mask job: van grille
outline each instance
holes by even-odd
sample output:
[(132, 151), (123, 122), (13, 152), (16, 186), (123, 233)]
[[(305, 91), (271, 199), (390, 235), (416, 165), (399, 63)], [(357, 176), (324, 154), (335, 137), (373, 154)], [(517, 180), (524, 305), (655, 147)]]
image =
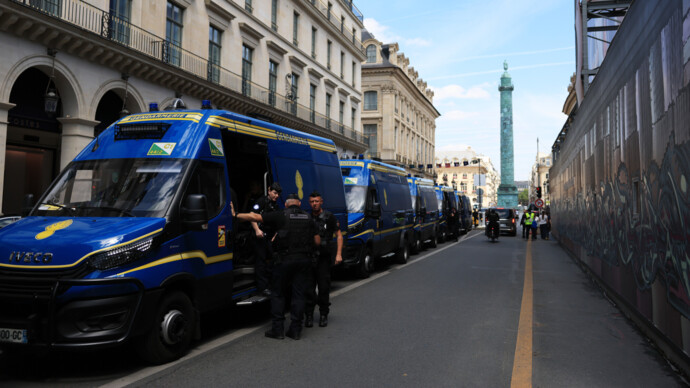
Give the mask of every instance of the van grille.
[[(76, 267), (56, 270), (34, 270), (30, 271), (18, 269), (6, 268), (0, 268), (0, 297), (31, 298), (50, 298), (53, 290), (58, 279), (79, 279), (84, 277), (90, 270), (87, 265), (83, 264)], [(57, 295), (64, 293), (70, 286), (61, 286), (58, 290)]]

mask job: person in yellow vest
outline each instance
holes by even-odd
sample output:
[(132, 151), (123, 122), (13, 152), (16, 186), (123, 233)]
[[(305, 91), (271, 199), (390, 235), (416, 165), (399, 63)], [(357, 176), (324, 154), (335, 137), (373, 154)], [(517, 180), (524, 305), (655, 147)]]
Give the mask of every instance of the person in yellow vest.
[(532, 233), (533, 240), (536, 239), (536, 228), (533, 228), (533, 226), (535, 215), (532, 211), (528, 211), (526, 214), (525, 220), (524, 222), (527, 229), (527, 232), (526, 239), (529, 240), (530, 232)]

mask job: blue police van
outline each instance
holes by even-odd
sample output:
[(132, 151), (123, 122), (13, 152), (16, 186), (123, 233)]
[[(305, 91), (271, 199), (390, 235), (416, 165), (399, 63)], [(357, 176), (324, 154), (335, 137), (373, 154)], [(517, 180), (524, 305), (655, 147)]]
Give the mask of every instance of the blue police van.
[(457, 199), (458, 203), (459, 218), (459, 222), (461, 233), (464, 234), (468, 233), (473, 227), (472, 210), (471, 204), (469, 199), (466, 195), (456, 192)]
[(441, 185), (437, 185), (434, 189), (437, 197), (439, 210), (438, 231), (437, 235), (439, 243), (443, 243), (449, 238), (454, 237), (458, 237), (459, 232), (457, 224), (451, 227), (452, 222), (449, 219), (449, 215), (454, 212), (457, 217), (458, 207), (458, 199), (453, 188)]
[(397, 262), (406, 264), (412, 240), (413, 211), (404, 169), (377, 161), (360, 159), (362, 160), (342, 160), (340, 164), (348, 208), (348, 221), (347, 240), (343, 257), (344, 268), (354, 268), (359, 277), (368, 277), (374, 267), (375, 260), (383, 256), (394, 254)]
[(407, 181), (414, 211), (413, 242), (413, 248), (414, 252), (420, 252), (427, 243), (433, 248), (437, 247), (439, 210), (438, 199), (435, 190), (433, 181), (429, 179), (416, 177), (408, 177)]
[(222, 110), (186, 110), (142, 113), (123, 117), (98, 136), (66, 167), (32, 209), (28, 216), (0, 230), (0, 289), (0, 346), (7, 350), (42, 348), (80, 349), (111, 346), (132, 341), (145, 361), (161, 364), (183, 356), (200, 332), (200, 313), (223, 306), (262, 300), (254, 282), (252, 252), (239, 227), (233, 224), (229, 203), (241, 208), (243, 199), (262, 194), (268, 185), (277, 180), (283, 187), (283, 197), (292, 192), (307, 198), (312, 190), (318, 190), (343, 226), (347, 224), (345, 198), (334, 142)]

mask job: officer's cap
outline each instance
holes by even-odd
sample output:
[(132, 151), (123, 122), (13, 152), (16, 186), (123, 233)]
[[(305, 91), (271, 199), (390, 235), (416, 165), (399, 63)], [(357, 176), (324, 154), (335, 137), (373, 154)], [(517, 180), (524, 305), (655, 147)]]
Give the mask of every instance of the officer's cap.
[(296, 200), (300, 200), (299, 196), (297, 194), (293, 193), (292, 193), (287, 196), (287, 200), (291, 200), (292, 199)]
[(270, 185), (269, 190), (273, 190), (278, 192), (279, 193), (283, 192), (282, 191), (282, 188), (278, 182), (274, 182)]

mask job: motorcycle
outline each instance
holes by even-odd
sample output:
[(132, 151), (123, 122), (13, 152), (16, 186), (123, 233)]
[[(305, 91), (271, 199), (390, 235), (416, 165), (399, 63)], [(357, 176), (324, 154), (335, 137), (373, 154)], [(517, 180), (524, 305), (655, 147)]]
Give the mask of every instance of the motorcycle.
[(497, 225), (487, 225), (485, 235), (493, 242), (497, 241), (500, 233), (499, 230), (499, 226)]

